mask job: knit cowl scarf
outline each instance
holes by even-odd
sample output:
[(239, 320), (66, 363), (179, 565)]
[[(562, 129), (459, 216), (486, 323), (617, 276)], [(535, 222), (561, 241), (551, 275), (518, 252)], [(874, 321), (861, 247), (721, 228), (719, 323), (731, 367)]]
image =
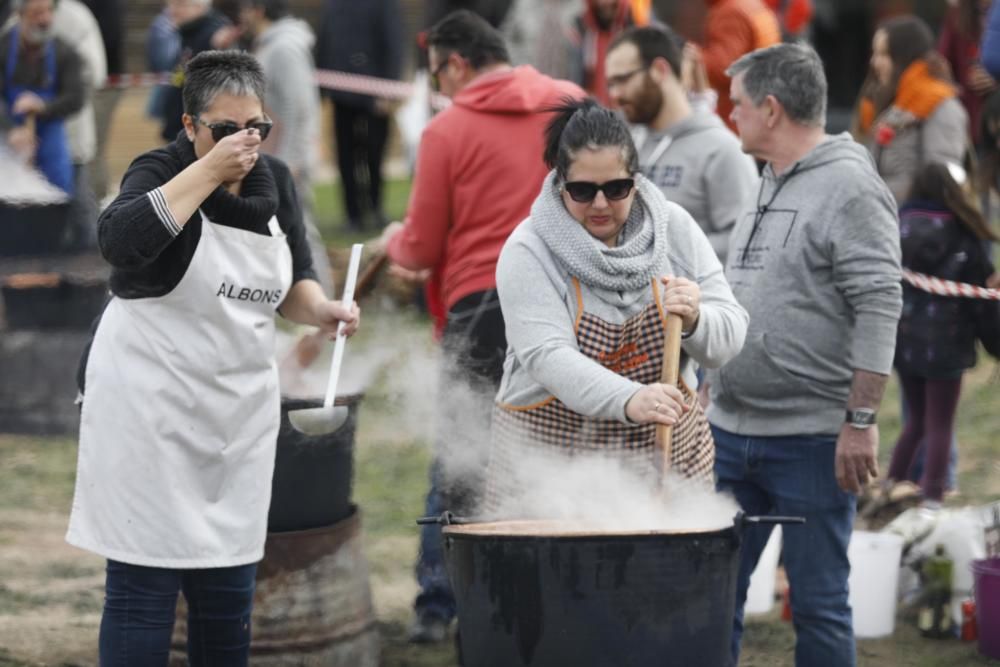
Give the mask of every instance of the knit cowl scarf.
[[(278, 191), (274, 177), (265, 160), (259, 159), (242, 180), (239, 195), (232, 194), (223, 186), (217, 187), (204, 201), (199, 208), (212, 220), (240, 221), (240, 227), (251, 228), (264, 225), (276, 214), (279, 202)], [(175, 151), (182, 170), (197, 160), (193, 144), (182, 131), (170, 148)]]
[(558, 179), (554, 170), (546, 177), (541, 193), (531, 207), (530, 224), (562, 266), (585, 285), (605, 290), (632, 291), (646, 286), (665, 269), (668, 254), (667, 231), (670, 215), (665, 197), (655, 185), (640, 174), (635, 175), (637, 192), (617, 246), (610, 247), (590, 234), (565, 208), (558, 186)]

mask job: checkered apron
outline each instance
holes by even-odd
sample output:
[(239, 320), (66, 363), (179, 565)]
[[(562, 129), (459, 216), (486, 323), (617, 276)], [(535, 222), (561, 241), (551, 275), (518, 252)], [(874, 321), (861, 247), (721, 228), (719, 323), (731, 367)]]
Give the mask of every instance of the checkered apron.
[[(656, 441), (655, 424), (628, 424), (612, 419), (591, 418), (572, 411), (556, 397), (552, 396), (534, 405), (514, 406), (498, 403), (494, 406), (492, 435), (487, 487), (486, 512), (496, 512), (506, 498), (520, 498), (525, 479), (521, 473), (527, 460), (536, 469), (550, 457), (553, 464), (571, 457), (601, 457), (619, 462), (653, 485), (659, 480), (663, 453)], [(656, 383), (660, 379), (665, 331), (665, 314), (662, 309), (658, 283), (652, 280), (653, 302), (622, 324), (612, 324), (584, 311), (581, 287), (578, 280), (573, 278), (577, 299), (576, 336), (581, 353), (628, 379), (644, 384)], [(713, 483), (714, 445), (707, 420), (694, 392), (681, 380), (678, 385), (690, 409), (673, 428), (670, 470), (676, 475)]]

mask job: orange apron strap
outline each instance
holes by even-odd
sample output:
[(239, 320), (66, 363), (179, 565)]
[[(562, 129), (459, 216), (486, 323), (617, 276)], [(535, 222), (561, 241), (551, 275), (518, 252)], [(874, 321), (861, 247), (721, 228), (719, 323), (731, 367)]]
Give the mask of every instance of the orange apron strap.
[(582, 290), (581, 285), (577, 277), (573, 277), (572, 280), (575, 290), (577, 302), (577, 312), (574, 324), (574, 334), (578, 334), (579, 326), (584, 312)]
[(662, 323), (665, 328), (666, 325), (666, 314), (664, 310), (661, 298), (660, 287), (658, 280), (654, 277), (651, 281), (654, 300)]

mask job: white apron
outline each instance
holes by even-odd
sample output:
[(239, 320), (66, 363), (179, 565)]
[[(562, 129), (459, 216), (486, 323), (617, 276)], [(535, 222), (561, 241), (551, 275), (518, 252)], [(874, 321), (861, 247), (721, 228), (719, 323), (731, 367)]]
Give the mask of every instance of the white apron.
[(274, 315), (291, 286), (293, 259), (275, 217), (270, 222), (271, 237), (212, 223), (202, 212), (202, 235), (187, 271), (176, 288), (164, 297), (110, 300), (94, 337), (88, 363), (80, 433), (77, 477), (67, 542), (113, 560), (137, 565), (178, 569), (228, 567), (256, 562), (262, 558), (280, 413), (280, 395), (274, 349)]

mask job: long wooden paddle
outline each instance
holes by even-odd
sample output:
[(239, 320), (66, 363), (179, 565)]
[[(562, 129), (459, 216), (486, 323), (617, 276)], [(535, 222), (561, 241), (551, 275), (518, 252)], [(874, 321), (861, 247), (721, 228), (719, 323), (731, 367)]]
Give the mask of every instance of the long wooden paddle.
[[(668, 313), (666, 319), (663, 355), (660, 382), (667, 385), (676, 387), (678, 383), (681, 351), (682, 326), (683, 322), (679, 315)], [(656, 438), (661, 448), (662, 460), (661, 480), (665, 483), (667, 475), (671, 466), (673, 426), (658, 423), (656, 427)]]

